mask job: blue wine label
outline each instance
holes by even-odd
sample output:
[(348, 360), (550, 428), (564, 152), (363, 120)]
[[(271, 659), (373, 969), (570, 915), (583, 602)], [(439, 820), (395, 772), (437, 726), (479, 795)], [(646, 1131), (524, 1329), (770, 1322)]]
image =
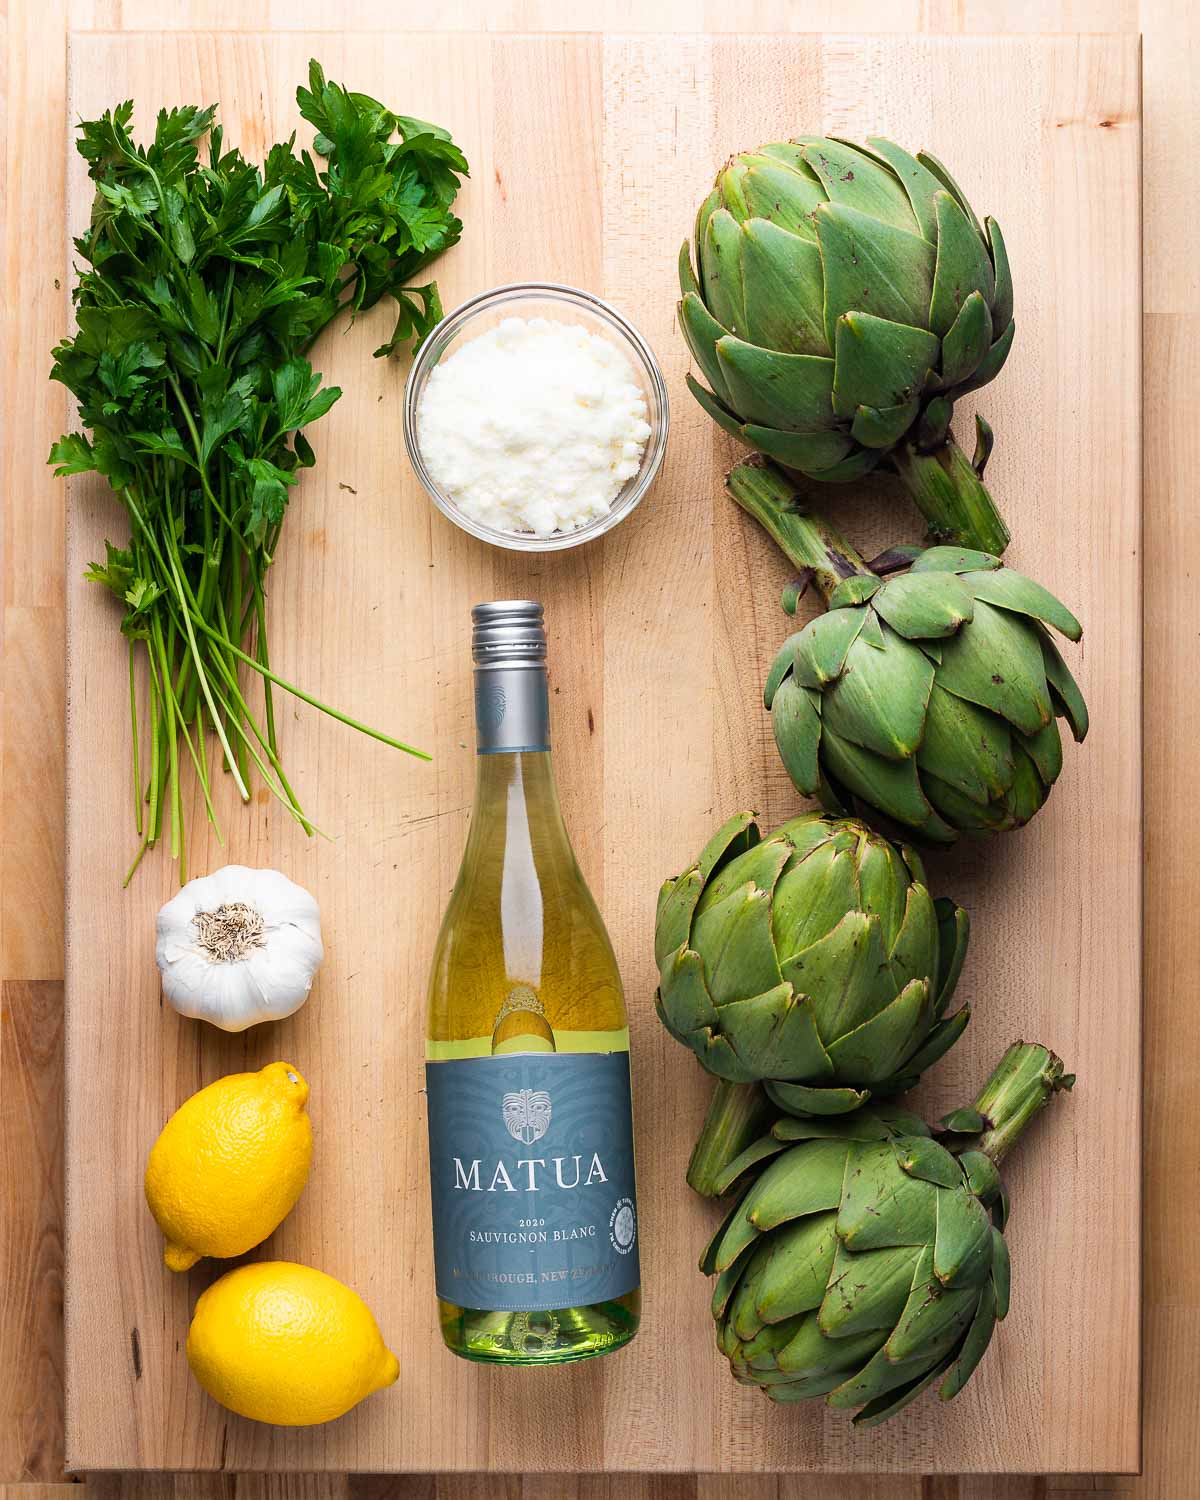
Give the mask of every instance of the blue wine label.
[(432, 1061), (426, 1067), (430, 1149), (436, 1292), (442, 1299), (470, 1309), (520, 1312), (587, 1306), (621, 1296), (640, 1285), (628, 1052), (603, 1054), (521, 1054)]

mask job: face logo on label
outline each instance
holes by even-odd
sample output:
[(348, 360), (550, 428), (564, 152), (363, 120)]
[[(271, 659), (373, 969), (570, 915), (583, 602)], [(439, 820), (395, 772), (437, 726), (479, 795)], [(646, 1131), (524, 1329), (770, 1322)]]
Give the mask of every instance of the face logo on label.
[(498, 686), (484, 685), (476, 696), (478, 724), (481, 728), (493, 732), (498, 729), (503, 721), (507, 707), (506, 694), (503, 687)]
[(504, 1093), (502, 1103), (503, 1118), (509, 1134), (516, 1140), (530, 1146), (545, 1135), (550, 1125), (552, 1110), (550, 1095), (546, 1092), (524, 1089), (519, 1091)]

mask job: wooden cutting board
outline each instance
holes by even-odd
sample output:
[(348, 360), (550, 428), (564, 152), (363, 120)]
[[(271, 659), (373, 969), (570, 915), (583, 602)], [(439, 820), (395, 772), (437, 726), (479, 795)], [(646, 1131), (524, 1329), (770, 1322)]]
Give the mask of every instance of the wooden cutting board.
[[(218, 849), (191, 797), (191, 871), (234, 860), (282, 868), (319, 896), (329, 955), (309, 1005), (288, 1022), (229, 1038), (160, 1007), (152, 921), (176, 874), (160, 852), (120, 891), (133, 840), (124, 654), (110, 602), (81, 579), (85, 564), (126, 531), (108, 494), (73, 483), (69, 551), (69, 695), (67, 1451), (77, 1469), (1131, 1471), (1139, 1464), (1139, 1099), (1141, 943), (1139, 53), (1127, 38), (973, 39), (82, 35), (71, 41), (72, 120), (132, 96), (143, 131), (160, 103), (220, 101), (227, 134), (254, 155), (299, 124), (292, 97), (312, 54), (337, 78), (450, 128), (471, 161), (462, 243), (436, 267), (446, 306), (501, 281), (554, 278), (600, 291), (632, 317), (659, 352), (674, 399), (670, 455), (642, 509), (605, 541), (578, 552), (524, 560), (476, 544), (432, 511), (404, 461), (399, 414), (406, 364), (372, 361), (382, 320), (325, 337), (317, 363), (348, 394), (312, 434), (319, 463), (299, 487), (271, 583), (272, 655), (280, 671), (322, 696), (435, 752), (431, 766), (392, 753), (299, 706), (282, 720), (283, 753), (295, 787), (334, 842), (310, 841), (260, 792), (248, 811), (220, 789), (227, 845)], [(771, 825), (798, 807), (775, 756), (759, 694), (765, 665), (789, 627), (776, 602), (789, 568), (720, 491), (735, 449), (685, 394), (686, 353), (674, 325), (675, 253), (717, 165), (732, 150), (815, 128), (855, 136), (883, 132), (949, 160), (976, 207), (1001, 220), (1016, 275), (1018, 340), (1007, 370), (979, 398), (998, 435), (988, 479), (1016, 534), (1009, 555), (1077, 609), (1088, 633), (1068, 655), (1090, 700), (1094, 728), (1033, 827), (930, 860), (934, 885), (970, 907), (975, 933), (961, 992), (976, 1008), (967, 1037), (923, 1089), (933, 1113), (970, 1098), (1004, 1045), (1018, 1034), (1052, 1044), (1081, 1076), (1012, 1162), (1014, 1305), (975, 1381), (949, 1409), (928, 1397), (883, 1429), (859, 1434), (819, 1404), (781, 1410), (734, 1384), (713, 1346), (707, 1285), (694, 1266), (716, 1211), (690, 1196), (682, 1176), (706, 1096), (705, 1078), (654, 1019), (651, 938), (655, 892), (730, 811), (753, 805)], [(421, 1081), (425, 970), (465, 837), (473, 774), (467, 610), (480, 598), (540, 596), (551, 633), (555, 753), (570, 830), (622, 962), (632, 1013), (646, 1311), (639, 1339), (620, 1356), (554, 1372), (487, 1371), (444, 1353), (434, 1319)], [(258, 1426), (225, 1413), (192, 1382), (182, 1350), (192, 1305), (220, 1267), (171, 1276), (140, 1190), (146, 1152), (167, 1115), (202, 1083), (281, 1056), (310, 1078), (317, 1147), (309, 1188), (262, 1254), (317, 1264), (362, 1292), (403, 1364), (399, 1384), (335, 1424), (304, 1432)], [(866, 551), (920, 530), (905, 498), (884, 482), (822, 495)], [(89, 185), (73, 155), (72, 228), (86, 223)], [(969, 402), (955, 422), (969, 444)]]

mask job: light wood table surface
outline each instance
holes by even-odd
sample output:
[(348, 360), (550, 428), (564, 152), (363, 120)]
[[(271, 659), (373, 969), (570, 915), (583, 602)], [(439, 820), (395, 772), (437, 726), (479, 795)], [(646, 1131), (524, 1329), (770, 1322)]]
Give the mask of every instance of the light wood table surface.
[(1187, 1024), (1187, 961), (1200, 946), (1200, 926), (1191, 915), (1189, 843), (1170, 814), (1184, 803), (1182, 781), (1199, 711), (1186, 677), (1195, 650), (1183, 610), (1200, 516), (1185, 478), (1200, 445), (1189, 422), (1200, 390), (1200, 281), (1182, 184), (1197, 126), (1195, 49), (1200, 15), (1186, 0), (1039, 4), (1032, 0), (788, 5), (781, 0), (749, 0), (734, 13), (690, 0), (588, 6), (573, 0), (484, 5), (475, 0), (448, 0), (435, 15), (406, 3), (333, 7), (310, 0), (251, 4), (160, 0), (9, 0), (5, 37), (5, 330), (3, 404), (4, 624), (0, 919), (3, 989), (0, 1050), (0, 1500), (62, 1500), (62, 1200), (63, 489), (44, 466), (45, 435), (64, 426), (65, 394), (45, 381), (49, 349), (63, 331), (61, 242), (65, 205), (65, 40), (69, 29), (420, 29), (701, 31), (892, 30), (939, 33), (1086, 31), (1144, 33), (1146, 764), (1147, 851), (1146, 1014), (1145, 1477), (1141, 1480), (764, 1478), (444, 1480), (243, 1476), (104, 1476), (87, 1481), (93, 1489), (203, 1499), (263, 1492), (337, 1500), (351, 1490), (406, 1497), (481, 1497), (727, 1500), (743, 1496), (835, 1500), (961, 1500), (1118, 1490), (1172, 1500), (1198, 1493), (1200, 1410), (1195, 1381), (1200, 1329), (1200, 1274), (1192, 1251), (1200, 1224), (1189, 1147), (1200, 1116), (1194, 1081), (1200, 1048)]

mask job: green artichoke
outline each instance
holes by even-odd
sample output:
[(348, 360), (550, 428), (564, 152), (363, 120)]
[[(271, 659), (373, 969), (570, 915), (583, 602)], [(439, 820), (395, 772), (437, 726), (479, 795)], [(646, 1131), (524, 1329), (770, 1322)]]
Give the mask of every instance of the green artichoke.
[(1087, 704), (1045, 626), (1076, 642), (1083, 632), (1076, 617), (1046, 589), (985, 553), (942, 547), (916, 552), (906, 573), (885, 580), (872, 573), (832, 529), (804, 512), (786, 478), (770, 466), (742, 465), (729, 476), (729, 492), (771, 530), (795, 561), (814, 568), (829, 609), (786, 641), (773, 663), (764, 690), (777, 745), (792, 783), (836, 813), (850, 811), (857, 800), (931, 842), (950, 843), (960, 834), (1011, 830), (1028, 822), (1043, 806), (1063, 765), (1058, 717), (1063, 717), (1077, 742), (1088, 732)]
[[(830, 1115), (853, 1111), (872, 1097), (902, 1091), (953, 1044), (968, 1021), (968, 1008), (945, 1015), (964, 961), (968, 938), (968, 915), (951, 901), (932, 899), (918, 855), (853, 821), (810, 813), (797, 817), (762, 839), (750, 813), (736, 815), (719, 830), (690, 868), (661, 888), (654, 948), (660, 971), (657, 1010), (671, 1035), (691, 1048), (708, 1071), (734, 1085), (763, 1082), (776, 1105), (795, 1113)], [(762, 1125), (752, 1102), (718, 1089), (688, 1177), (695, 1188), (711, 1192), (710, 1180)]]
[(839, 1120), (809, 1121), (786, 1118), (727, 1169), (727, 1182), (756, 1173), (701, 1259), (701, 1270), (717, 1276), (712, 1304), (719, 1344), (739, 1382), (759, 1386), (777, 1403), (822, 1396), (835, 1408), (857, 1408), (856, 1424), (873, 1425), (893, 1415), (939, 1378), (942, 1400), (956, 1396), (973, 1373), (1009, 1303), (1009, 1254), (1003, 1234), (1009, 1206), (996, 1167), (1028, 1121), (1059, 1090), (1072, 1085), (1059, 1059), (1040, 1045), (1019, 1043), (1010, 1048), (973, 1108), (945, 1117), (939, 1142), (918, 1117), (879, 1106)]
[(994, 219), (981, 227), (961, 190), (935, 157), (910, 154), (882, 137), (860, 147), (839, 139), (802, 137), (735, 156), (721, 171), (695, 222), (695, 264), (686, 241), (680, 254), (680, 324), (710, 390), (688, 377), (694, 396), (719, 425), (790, 469), (818, 481), (852, 481), (884, 462), (897, 472), (926, 516), (935, 537), (1000, 554), (1009, 534), (980, 478), (992, 442), (986, 424), (979, 424), (981, 444), (973, 463), (961, 452), (948, 429), (955, 399), (992, 381), (1005, 362), (1014, 337), (1013, 290), (1003, 238)]

